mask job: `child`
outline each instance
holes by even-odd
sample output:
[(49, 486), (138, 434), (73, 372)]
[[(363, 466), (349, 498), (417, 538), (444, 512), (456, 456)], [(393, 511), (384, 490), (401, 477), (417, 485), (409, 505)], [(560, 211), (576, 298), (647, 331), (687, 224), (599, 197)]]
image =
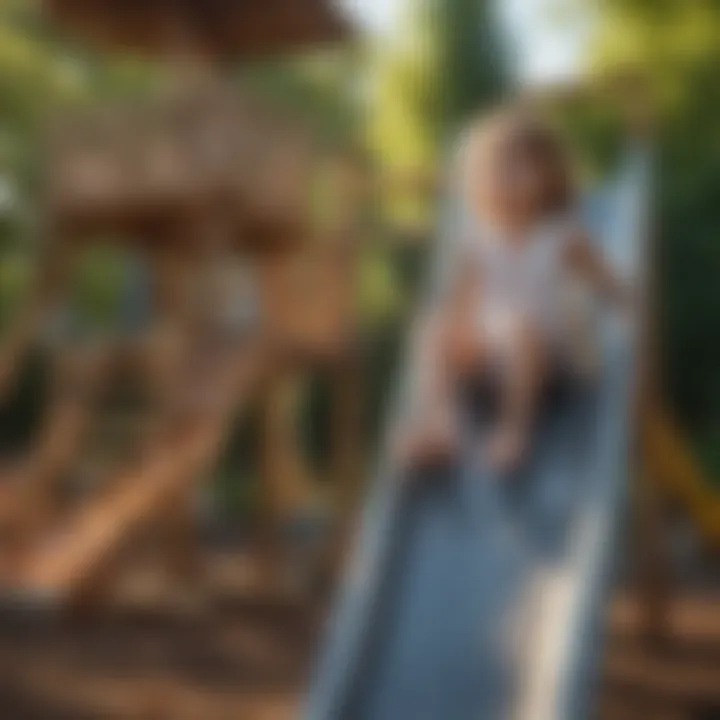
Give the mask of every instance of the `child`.
[(521, 463), (529, 443), (539, 401), (550, 379), (558, 371), (581, 372), (578, 338), (573, 325), (573, 304), (568, 304), (570, 286), (579, 282), (610, 299), (623, 299), (625, 291), (591, 243), (576, 217), (576, 200), (571, 168), (559, 139), (541, 120), (526, 111), (510, 109), (498, 112), (472, 129), (464, 146), (462, 179), (471, 222), (468, 231), (459, 239), (445, 287), (422, 322), (418, 336), (420, 400), (427, 411), (403, 439), (402, 454), (411, 464), (444, 458), (456, 452), (458, 439), (454, 395), (461, 381), (483, 375), (498, 379), (500, 390), (500, 412), (486, 449), (488, 459), (498, 470), (510, 470)]

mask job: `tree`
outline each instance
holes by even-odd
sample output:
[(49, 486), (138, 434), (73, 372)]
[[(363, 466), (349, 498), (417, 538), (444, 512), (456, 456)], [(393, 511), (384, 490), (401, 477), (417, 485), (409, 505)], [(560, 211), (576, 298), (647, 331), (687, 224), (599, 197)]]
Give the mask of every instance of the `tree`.
[(45, 137), (53, 118), (64, 109), (98, 102), (124, 93), (135, 95), (152, 83), (154, 75), (146, 64), (136, 59), (110, 55), (95, 54), (61, 36), (50, 27), (41, 13), (38, 4), (27, 0), (4, 0), (0, 5), (0, 244), (22, 247), (37, 236), (37, 203), (45, 158), (42, 151)]
[(405, 19), (391, 47), (379, 49), (374, 102), (374, 117), (371, 130), (372, 142), (383, 163), (391, 167), (423, 171), (436, 168), (446, 142), (471, 114), (498, 97), (504, 81), (504, 59), (493, 15), (493, 4), (485, 0), (409, 0), (405, 8)]
[(720, 5), (712, 0), (605, 0), (601, 5), (601, 23), (595, 60), (601, 73), (630, 69), (646, 77), (658, 107), (660, 131), (658, 141), (659, 163), (655, 204), (660, 261), (661, 315), (664, 326), (664, 358), (671, 395), (683, 418), (703, 446), (717, 451), (720, 429), (720, 302), (716, 284), (720, 271), (720, 137), (717, 121), (720, 105)]

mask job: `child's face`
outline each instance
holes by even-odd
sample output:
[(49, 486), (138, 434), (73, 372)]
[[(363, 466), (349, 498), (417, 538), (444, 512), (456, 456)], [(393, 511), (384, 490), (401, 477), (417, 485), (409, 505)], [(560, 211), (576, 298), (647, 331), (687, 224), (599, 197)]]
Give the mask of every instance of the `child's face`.
[(485, 148), (477, 164), (475, 200), (478, 211), (496, 225), (512, 230), (520, 230), (540, 220), (553, 211), (554, 196), (558, 185), (558, 168), (559, 158), (552, 157), (553, 153), (534, 138), (519, 131), (507, 130), (494, 138)]

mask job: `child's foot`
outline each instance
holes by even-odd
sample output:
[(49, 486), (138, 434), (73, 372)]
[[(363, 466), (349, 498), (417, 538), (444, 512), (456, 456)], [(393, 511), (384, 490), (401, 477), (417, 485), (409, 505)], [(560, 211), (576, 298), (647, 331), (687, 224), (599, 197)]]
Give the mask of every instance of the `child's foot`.
[(515, 470), (521, 465), (525, 457), (528, 441), (527, 433), (523, 428), (509, 425), (497, 429), (490, 438), (487, 447), (487, 452), (490, 463), (496, 471), (507, 472)]
[(411, 432), (400, 440), (398, 451), (399, 461), (406, 467), (425, 467), (443, 464), (451, 460), (458, 450), (458, 444), (456, 435), (450, 423), (431, 428), (425, 428)]

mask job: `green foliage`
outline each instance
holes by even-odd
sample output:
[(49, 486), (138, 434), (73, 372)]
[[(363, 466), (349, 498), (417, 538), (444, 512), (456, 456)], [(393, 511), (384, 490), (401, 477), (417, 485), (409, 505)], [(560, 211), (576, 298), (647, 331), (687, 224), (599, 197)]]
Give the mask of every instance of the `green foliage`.
[(33, 275), (33, 264), (29, 262), (27, 256), (20, 254), (5, 255), (0, 264), (0, 340), (7, 330), (11, 327), (13, 319), (21, 306), (28, 300), (28, 291), (31, 286), (31, 279)]
[(114, 247), (106, 246), (94, 246), (84, 252), (76, 268), (71, 286), (72, 294), (70, 300), (74, 323), (81, 329), (88, 332), (108, 332), (118, 328), (122, 321), (124, 293), (128, 285), (130, 268), (126, 254)]
[(238, 73), (239, 78), (262, 96), (269, 98), (276, 106), (309, 125), (329, 145), (338, 145), (356, 141), (364, 116), (361, 105), (357, 71), (359, 60), (357, 51), (353, 49), (336, 49), (312, 54), (305, 57), (264, 62), (241, 68)]
[(375, 244), (362, 255), (360, 270), (360, 306), (366, 322), (375, 326), (384, 324), (396, 317), (403, 308), (402, 289), (397, 270), (388, 248)]
[(43, 172), (45, 137), (57, 115), (70, 108), (91, 105), (113, 98), (125, 96), (133, 97), (156, 86), (158, 74), (138, 59), (96, 54), (74, 45), (54, 32), (44, 20), (39, 10), (39, 4), (28, 0), (4, 0), (0, 5), (0, 186), (10, 189), (13, 202), (8, 208), (0, 201), (0, 248), (32, 247), (32, 243), (39, 236), (38, 208)]
[(0, 405), (0, 452), (5, 458), (9, 454), (20, 454), (31, 447), (44, 418), (44, 413), (51, 388), (51, 363), (47, 356), (38, 352), (33, 352), (12, 387), (9, 396), (5, 397)]
[(6, 201), (0, 211), (0, 243), (5, 247), (30, 231), (27, 207), (30, 199), (37, 190), (39, 175), (39, 154), (36, 150), (39, 144), (43, 120), (49, 108), (73, 92), (67, 68), (52, 61), (49, 47), (37, 36), (37, 27), (31, 22), (23, 3), (11, 2), (0, 7), (0, 181), (11, 202)]
[(698, 438), (717, 437), (720, 415), (720, 300), (716, 286), (720, 268), (720, 134), (716, 120), (720, 111), (720, 5), (712, 0), (606, 0), (601, 4), (603, 23), (596, 63), (601, 72), (633, 69), (646, 78), (657, 105), (660, 120), (656, 231), (659, 244), (660, 296), (667, 378), (675, 403)]
[(550, 107), (547, 113), (548, 117), (558, 129), (561, 135), (565, 139), (582, 178), (594, 181), (607, 177), (607, 173), (616, 166), (623, 149), (623, 130), (625, 122), (617, 104), (590, 102), (580, 98), (574, 101), (561, 103), (559, 107)]
[[(492, 16), (493, 4), (484, 0), (408, 0), (402, 29), (387, 47), (379, 47), (373, 101), (374, 112), (370, 128), (370, 140), (378, 155), (381, 164), (391, 169), (427, 173), (437, 171), (445, 146), (468, 117), (498, 96), (504, 80), (504, 62)], [(418, 218), (417, 208), (407, 202), (399, 207), (401, 219)]]

